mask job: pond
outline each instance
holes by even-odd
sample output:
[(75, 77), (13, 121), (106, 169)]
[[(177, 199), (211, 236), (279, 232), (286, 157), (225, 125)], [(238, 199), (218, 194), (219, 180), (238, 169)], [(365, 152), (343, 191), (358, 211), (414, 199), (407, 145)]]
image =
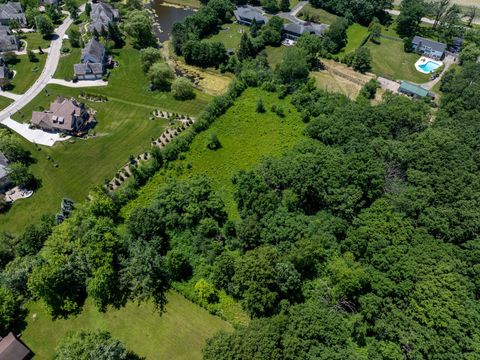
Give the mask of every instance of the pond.
[(176, 7), (166, 4), (165, 5), (163, 0), (153, 0), (151, 3), (151, 7), (153, 11), (155, 20), (156, 22), (155, 33), (161, 42), (165, 41), (169, 39), (174, 23), (181, 21), (186, 17), (194, 13), (194, 10), (189, 8)]

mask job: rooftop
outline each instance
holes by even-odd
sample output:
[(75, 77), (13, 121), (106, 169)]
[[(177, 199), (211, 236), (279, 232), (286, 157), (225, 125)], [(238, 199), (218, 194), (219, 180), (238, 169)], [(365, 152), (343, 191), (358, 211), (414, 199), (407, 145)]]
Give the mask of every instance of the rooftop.
[(22, 360), (28, 357), (30, 350), (19, 339), (10, 332), (6, 337), (0, 339), (0, 359), (5, 360)]
[(407, 81), (402, 81), (400, 86), (400, 90), (403, 90), (416, 95), (420, 97), (425, 97), (429, 95), (429, 91), (419, 85), (417, 85)]
[(416, 44), (429, 47), (434, 50), (436, 51), (443, 52), (446, 50), (447, 45), (430, 39), (424, 38), (419, 36), (415, 36), (412, 41), (413, 44)]
[(234, 11), (234, 14), (237, 19), (239, 18), (244, 19), (251, 21), (254, 19), (258, 22), (263, 23), (261, 22), (265, 23), (269, 20), (264, 16), (263, 16), (261, 12), (252, 6), (246, 5), (245, 6), (241, 6), (237, 7)]
[(85, 46), (82, 50), (81, 62), (84, 63), (84, 62), (103, 63), (103, 62), (105, 55), (105, 49), (104, 47), (99, 41), (94, 38), (92, 38)]
[(318, 36), (324, 35), (323, 34), (328, 27), (328, 25), (324, 24), (320, 24), (307, 22), (302, 24), (292, 23), (285, 24), (283, 27), (284, 31), (300, 35), (306, 33), (314, 34)]
[(50, 106), (50, 110), (41, 111), (34, 111), (32, 114), (32, 124), (38, 126), (45, 128), (67, 130), (69, 131), (73, 129), (74, 125), (74, 117), (78, 117), (81, 116), (83, 109), (83, 105), (74, 100), (69, 100), (59, 96)]

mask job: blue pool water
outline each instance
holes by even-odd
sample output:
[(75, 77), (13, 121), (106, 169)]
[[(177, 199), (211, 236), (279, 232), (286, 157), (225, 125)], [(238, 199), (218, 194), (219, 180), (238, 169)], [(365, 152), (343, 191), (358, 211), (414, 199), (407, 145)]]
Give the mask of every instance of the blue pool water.
[(439, 67), (440, 67), (440, 64), (431, 61), (427, 61), (427, 62), (423, 64), (418, 66), (422, 71), (426, 73), (430, 73), (434, 71)]

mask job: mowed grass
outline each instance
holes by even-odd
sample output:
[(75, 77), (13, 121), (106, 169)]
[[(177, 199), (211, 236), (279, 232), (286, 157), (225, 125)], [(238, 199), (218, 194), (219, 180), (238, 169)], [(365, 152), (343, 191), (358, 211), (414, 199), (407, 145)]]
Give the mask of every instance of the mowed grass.
[(161, 316), (151, 303), (138, 305), (131, 303), (120, 309), (110, 309), (104, 313), (100, 313), (91, 302), (87, 301), (81, 314), (75, 317), (53, 321), (40, 303), (32, 303), (29, 307), (30, 312), (27, 321), (28, 325), (22, 334), (22, 339), (32, 350), (36, 354), (35, 359), (42, 360), (52, 359), (57, 345), (62, 338), (69, 332), (84, 329), (93, 330), (97, 329), (106, 330), (125, 344), (128, 349), (147, 359), (202, 359), (201, 350), (206, 340), (220, 330), (230, 330), (231, 326), (226, 322), (187, 300), (175, 292), (169, 292), (165, 313)]
[(11, 82), (12, 88), (10, 91), (17, 94), (22, 94), (25, 92), (33, 85), (40, 75), (44, 67), (47, 58), (47, 54), (35, 54), (38, 61), (34, 62), (30, 62), (27, 55), (23, 55), (17, 56), (16, 63), (10, 67), (11, 70), (15, 70), (16, 74)]
[(55, 73), (53, 78), (62, 79), (73, 79), (74, 75), (74, 71), (73, 66), (80, 62), (81, 50), (80, 48), (73, 48), (64, 42), (64, 46), (68, 46), (71, 49), (69, 53), (65, 54), (62, 54)]
[(315, 72), (312, 72), (311, 75), (315, 80), (317, 87), (326, 91), (331, 92), (335, 92), (343, 94), (347, 96), (352, 99), (356, 98), (361, 89), (361, 86), (355, 83), (338, 76), (336, 76), (326, 71), (319, 71)]
[(0, 96), (0, 109), (4, 109), (13, 102), (13, 100), (9, 98), (2, 96)]
[(370, 42), (366, 45), (370, 49), (372, 57), (372, 69), (375, 74), (398, 80), (406, 80), (418, 83), (422, 83), (427, 82), (429, 78), (427, 74), (423, 74), (417, 71), (414, 64), (420, 57), (420, 55), (413, 53), (406, 53), (404, 50), (404, 45), (402, 41), (397, 41), (381, 38), (381, 44), (375, 44)]
[(207, 41), (214, 42), (220, 42), (224, 44), (227, 49), (231, 49), (238, 50), (241, 38), (244, 32), (250, 33), (249, 27), (243, 25), (237, 24), (231, 23), (233, 24), (224, 24), (221, 28), (218, 33), (214, 35), (207, 39)]
[(267, 58), (269, 63), (273, 70), (274, 68), (275, 70), (276, 65), (280, 63), (283, 59), (284, 55), (288, 48), (284, 46), (275, 47), (269, 46), (266, 47)]
[(168, 0), (164, 1), (165, 4), (169, 4), (177, 6), (195, 8), (200, 8), (201, 6), (201, 2), (197, 0)]
[[(190, 178), (197, 174), (203, 174), (209, 177), (213, 188), (222, 198), (231, 217), (237, 217), (236, 205), (233, 198), (234, 188), (232, 177), (242, 169), (250, 169), (265, 157), (279, 155), (294, 145), (303, 137), (302, 132), (304, 127), (300, 115), (290, 103), (289, 99), (279, 100), (276, 94), (251, 88), (246, 90), (229, 110), (212, 124), (208, 130), (198, 135), (193, 141), (189, 150), (185, 155), (185, 159), (172, 165), (172, 169), (182, 168), (184, 170), (179, 174), (172, 170), (167, 170), (156, 174), (149, 183), (140, 190), (139, 197), (125, 208), (123, 214), (127, 215), (130, 210), (137, 205), (148, 205), (158, 189), (168, 176), (177, 176), (181, 178)], [(207, 149), (206, 145), (211, 134), (217, 135), (222, 147), (215, 151)], [(255, 112), (257, 102), (259, 98), (263, 99), (267, 111), (262, 114)], [(281, 118), (270, 110), (273, 104), (284, 109), (285, 117)]]
[(309, 18), (313, 21), (318, 23), (331, 24), (338, 18), (337, 16), (324, 10), (320, 8), (315, 8), (310, 4), (306, 4), (299, 13), (298, 16), (303, 19)]
[(21, 37), (19, 38), (27, 42), (27, 49), (30, 50), (38, 50), (39, 45), (42, 49), (44, 49), (50, 47), (51, 39), (48, 38), (37, 32), (33, 32), (29, 33), (25, 33), (19, 36)]
[(354, 51), (361, 46), (362, 41), (364, 40), (368, 33), (368, 28), (356, 23), (354, 23), (348, 27), (347, 32), (347, 43), (345, 47), (341, 50), (340, 54), (346, 54)]
[(92, 187), (102, 185), (105, 179), (111, 179), (119, 168), (128, 161), (129, 155), (137, 155), (150, 148), (151, 138), (159, 136), (167, 125), (167, 120), (149, 120), (150, 113), (155, 109), (162, 109), (196, 116), (212, 97), (199, 92), (196, 99), (183, 102), (175, 100), (170, 93), (152, 92), (147, 91), (147, 81), (140, 69), (138, 51), (126, 48), (117, 56), (120, 66), (112, 71), (109, 86), (103, 87), (77, 89), (51, 85), (22, 110), (13, 116), (17, 121), (30, 122), (31, 112), (42, 107), (47, 109), (56, 96), (77, 97), (81, 91), (109, 96), (109, 102), (97, 103), (86, 102), (88, 106), (97, 111), (96, 118), (98, 123), (94, 130), (96, 137), (87, 139), (75, 139), (75, 143), (65, 142), (58, 143), (52, 147), (42, 147), (39, 152), (34, 145), (20, 138), (31, 152), (36, 161), (31, 167), (33, 174), (42, 181), (41, 186), (31, 198), (15, 202), (7, 213), (0, 215), (0, 231), (20, 232), (29, 222), (37, 222), (44, 213), (58, 213), (62, 197), (69, 197), (76, 201), (83, 201)]

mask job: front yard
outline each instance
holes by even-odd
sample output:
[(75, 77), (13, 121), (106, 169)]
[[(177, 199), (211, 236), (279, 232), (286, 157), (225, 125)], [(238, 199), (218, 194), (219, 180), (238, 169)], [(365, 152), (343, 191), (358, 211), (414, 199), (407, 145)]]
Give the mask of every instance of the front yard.
[(29, 60), (27, 55), (21, 55), (17, 57), (15, 65), (9, 66), (11, 70), (17, 71), (15, 75), (11, 82), (12, 88), (10, 91), (17, 94), (22, 94), (30, 88), (35, 82), (40, 75), (44, 67), (47, 58), (47, 54), (35, 54), (38, 61), (32, 62)]

